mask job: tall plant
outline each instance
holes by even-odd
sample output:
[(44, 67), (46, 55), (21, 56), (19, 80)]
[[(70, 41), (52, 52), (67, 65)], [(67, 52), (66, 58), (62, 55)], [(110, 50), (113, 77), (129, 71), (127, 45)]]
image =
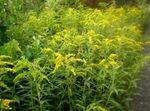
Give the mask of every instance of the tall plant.
[(14, 71), (14, 70), (10, 67), (14, 65), (13, 63), (8, 60), (12, 58), (10, 56), (0, 55), (0, 110), (3, 111), (11, 109), (11, 106), (8, 104), (16, 102), (15, 101), (15, 100), (11, 95), (11, 91), (10, 91), (12, 87), (11, 85), (12, 85), (11, 81), (13, 80), (9, 77), (13, 77), (11, 76)]

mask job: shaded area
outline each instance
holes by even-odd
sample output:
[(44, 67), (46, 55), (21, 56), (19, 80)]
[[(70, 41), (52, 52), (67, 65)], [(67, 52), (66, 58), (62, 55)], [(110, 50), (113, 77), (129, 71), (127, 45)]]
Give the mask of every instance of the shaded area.
[[(145, 67), (143, 71), (143, 75), (142, 73), (141, 76), (139, 83), (138, 81), (137, 95), (135, 96), (134, 97), (132, 102), (131, 105), (130, 111), (150, 111), (150, 61)], [(145, 36), (149, 38), (146, 39), (150, 39), (150, 18), (149, 20), (149, 24), (147, 29), (146, 32)], [(145, 55), (150, 54), (150, 46), (148, 45), (146, 45), (145, 48), (144, 52), (143, 52)], [(149, 7), (149, 13), (150, 11), (150, 5)], [(150, 17), (150, 13), (148, 17), (149, 19)]]
[[(133, 101), (131, 105), (131, 110), (129, 111), (150, 111), (150, 63), (148, 64), (147, 64), (144, 70), (142, 75), (141, 76), (141, 80), (139, 81), (137, 91), (138, 95), (135, 96)], [(146, 53), (150, 53), (150, 47), (147, 47), (146, 45), (146, 49), (145, 51)]]

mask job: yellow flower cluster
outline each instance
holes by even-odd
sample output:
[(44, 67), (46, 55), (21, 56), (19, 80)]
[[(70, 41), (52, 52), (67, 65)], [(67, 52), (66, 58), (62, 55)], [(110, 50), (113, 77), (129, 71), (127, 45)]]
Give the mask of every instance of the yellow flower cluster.
[(37, 17), (32, 15), (33, 16), (29, 16), (29, 20), (34, 21), (38, 20), (37, 19)]
[(46, 54), (50, 52), (55, 52), (50, 48), (44, 48), (43, 51), (44, 54)]
[(0, 55), (0, 60), (11, 59), (12, 57), (4, 55)]
[(0, 99), (1, 106), (0, 107), (2, 110), (11, 110), (13, 108), (10, 107), (10, 103), (13, 103), (17, 101), (13, 99)]

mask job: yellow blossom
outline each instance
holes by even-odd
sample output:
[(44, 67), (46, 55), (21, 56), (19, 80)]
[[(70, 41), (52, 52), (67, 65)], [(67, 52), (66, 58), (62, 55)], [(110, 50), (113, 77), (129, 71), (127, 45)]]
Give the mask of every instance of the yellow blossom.
[(43, 50), (43, 51), (45, 54), (49, 52), (55, 52), (50, 48), (46, 48), (44, 49)]
[(32, 15), (33, 16), (29, 16), (29, 20), (33, 20), (31, 21), (37, 20), (37, 17)]
[(112, 60), (119, 58), (118, 57), (118, 55), (116, 54), (110, 54), (109, 59)]
[(1, 108), (4, 110), (11, 110), (12, 108), (8, 105), (11, 103), (13, 103), (17, 101), (13, 99), (5, 99), (1, 100), (0, 98), (0, 102), (2, 102), (2, 104)]
[(117, 65), (117, 62), (113, 61), (108, 62), (112, 65)]

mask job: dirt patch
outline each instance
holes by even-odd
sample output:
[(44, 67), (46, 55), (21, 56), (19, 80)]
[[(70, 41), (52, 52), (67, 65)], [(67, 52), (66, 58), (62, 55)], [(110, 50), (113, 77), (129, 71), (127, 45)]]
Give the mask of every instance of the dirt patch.
[[(138, 86), (137, 91), (138, 95), (134, 96), (133, 101), (132, 100), (130, 111), (150, 111), (150, 63), (148, 64), (147, 64), (144, 70), (142, 76), (141, 74), (141, 78), (138, 84)], [(150, 46), (149, 48), (149, 53), (150, 51)]]

